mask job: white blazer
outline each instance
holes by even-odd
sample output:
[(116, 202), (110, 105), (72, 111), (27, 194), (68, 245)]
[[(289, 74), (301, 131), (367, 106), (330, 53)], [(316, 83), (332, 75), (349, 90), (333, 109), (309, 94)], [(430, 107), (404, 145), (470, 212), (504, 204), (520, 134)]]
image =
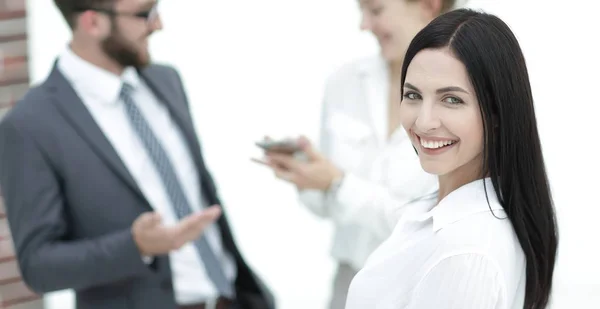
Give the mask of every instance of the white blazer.
[(301, 202), (319, 216), (333, 219), (336, 228), (332, 251), (333, 257), (340, 261), (348, 263), (356, 269), (362, 268), (366, 259), (390, 234), (403, 211), (414, 201), (437, 193), (437, 177), (423, 171), (416, 153), (404, 129), (400, 126), (388, 140), (388, 95), (389, 85), (387, 64), (382, 58), (377, 57), (357, 61), (344, 66), (330, 77), (327, 82), (324, 97), (319, 143), (319, 148), (332, 162), (345, 171), (346, 176), (337, 194), (333, 196), (318, 190), (304, 190), (299, 192)]

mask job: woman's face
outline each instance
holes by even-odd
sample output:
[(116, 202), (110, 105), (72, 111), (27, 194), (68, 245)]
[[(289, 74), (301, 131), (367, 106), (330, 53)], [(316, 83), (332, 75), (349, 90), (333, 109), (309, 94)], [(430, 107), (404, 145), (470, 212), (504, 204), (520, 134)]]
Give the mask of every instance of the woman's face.
[(361, 29), (370, 31), (376, 38), (380, 46), (381, 53), (386, 60), (392, 62), (397, 62), (401, 61), (412, 38), (434, 17), (420, 1), (394, 0), (359, 0), (362, 18), (361, 23)]
[(426, 172), (437, 175), (464, 174), (460, 177), (477, 177), (481, 170), (484, 149), (483, 136), (483, 124), (478, 101), (465, 67), (447, 48), (422, 50), (416, 55), (408, 67), (405, 82), (403, 86), (404, 93), (400, 108), (401, 122), (411, 139), (414, 146), (417, 150), (422, 167)]

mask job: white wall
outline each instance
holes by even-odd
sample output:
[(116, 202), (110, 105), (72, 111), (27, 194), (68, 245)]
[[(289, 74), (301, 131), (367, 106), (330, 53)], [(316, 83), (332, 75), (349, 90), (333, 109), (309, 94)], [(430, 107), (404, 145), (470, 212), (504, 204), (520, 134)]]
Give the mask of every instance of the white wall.
[[(298, 204), (292, 188), (275, 180), (268, 171), (251, 163), (249, 158), (260, 153), (252, 144), (265, 134), (280, 135), (303, 133), (312, 138), (316, 135), (321, 94), (325, 77), (343, 62), (377, 51), (373, 39), (358, 31), (359, 18), (355, 0), (254, 1), (195, 1), (171, 0), (161, 2), (165, 29), (154, 37), (151, 47), (155, 59), (171, 63), (179, 69), (184, 78), (208, 163), (218, 183), (240, 246), (249, 261), (274, 290), (283, 309), (306, 308), (324, 308), (329, 295), (333, 264), (328, 254), (331, 232), (329, 224), (315, 219)], [(595, 176), (600, 174), (594, 138), (600, 103), (597, 87), (600, 64), (592, 46), (597, 46), (600, 26), (592, 14), (594, 1), (569, 1), (569, 6), (538, 1), (509, 0), (499, 1), (471, 0), (470, 5), (498, 14), (513, 28), (520, 40), (529, 65), (548, 171), (554, 191), (561, 226), (561, 248), (556, 280), (555, 308), (596, 308), (600, 303), (600, 256), (594, 223), (600, 215), (600, 202), (594, 193), (600, 183)], [(56, 56), (68, 41), (69, 33), (50, 0), (28, 0), (31, 44), (32, 78), (35, 83), (45, 78)], [(71, 292), (57, 292), (46, 297), (49, 309), (73, 309)]]

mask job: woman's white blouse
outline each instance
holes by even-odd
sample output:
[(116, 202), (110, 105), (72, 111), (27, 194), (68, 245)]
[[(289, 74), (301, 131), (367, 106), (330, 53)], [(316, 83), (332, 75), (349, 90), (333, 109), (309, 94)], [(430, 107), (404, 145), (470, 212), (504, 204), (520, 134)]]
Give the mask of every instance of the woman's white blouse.
[[(405, 212), (391, 235), (368, 259), (365, 266), (352, 281), (345, 309), (421, 309), (425, 308), (452, 309), (522, 309), (524, 304), (525, 280), (525, 257), (511, 224), (496, 197), (491, 181), (487, 178), (467, 184), (452, 192), (435, 206), (436, 198), (413, 205)], [(490, 200), (488, 205), (485, 189)]]

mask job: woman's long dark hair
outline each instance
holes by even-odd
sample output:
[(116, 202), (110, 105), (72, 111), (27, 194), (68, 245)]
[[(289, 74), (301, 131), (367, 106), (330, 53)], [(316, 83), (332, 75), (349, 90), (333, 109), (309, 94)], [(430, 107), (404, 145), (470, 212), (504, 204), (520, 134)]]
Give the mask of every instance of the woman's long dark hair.
[(555, 214), (540, 143), (528, 73), (523, 55), (517, 40), (507, 25), (495, 16), (466, 9), (459, 9), (439, 16), (417, 34), (408, 48), (402, 69), (401, 85), (404, 85), (408, 66), (418, 52), (425, 49), (448, 48), (465, 66), (477, 96), (484, 126), (484, 156), (483, 173), (491, 178), (496, 194), (512, 224), (526, 258), (526, 272), (525, 309), (541, 309), (546, 307), (549, 301), (558, 241), (558, 235)]

